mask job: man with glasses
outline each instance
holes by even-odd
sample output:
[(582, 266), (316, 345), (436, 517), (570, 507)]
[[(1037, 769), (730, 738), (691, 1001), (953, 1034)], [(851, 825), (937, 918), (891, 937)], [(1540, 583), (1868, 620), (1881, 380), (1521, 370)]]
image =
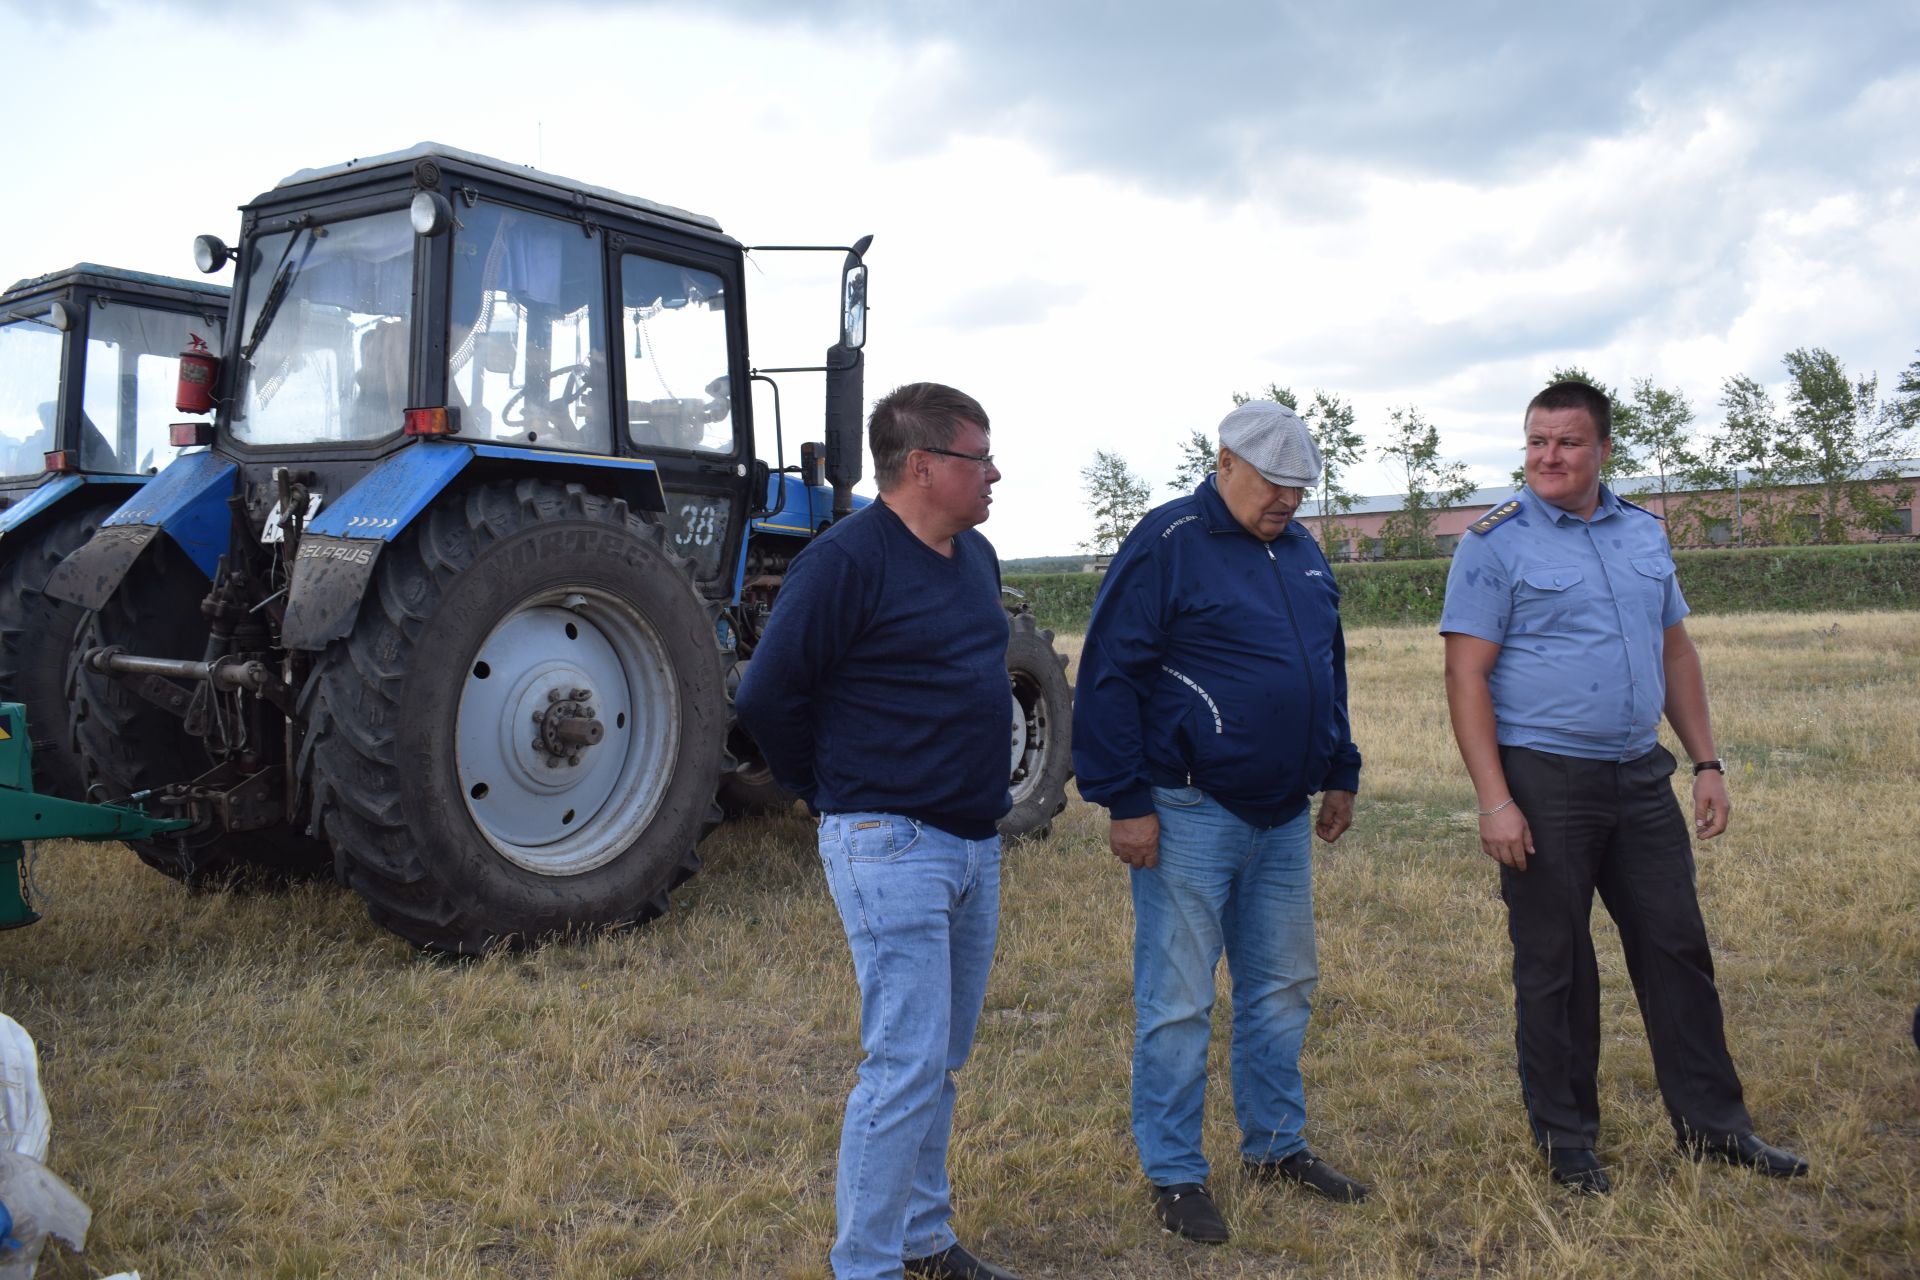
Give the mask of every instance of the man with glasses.
[[(1290, 1182), (1340, 1203), (1363, 1200), (1369, 1189), (1316, 1158), (1307, 1147), (1299, 1058), (1318, 973), (1314, 937), (1309, 829), (1331, 843), (1349, 827), (1361, 762), (1350, 733), (1339, 597), (1326, 558), (1292, 515), (1322, 466), (1312, 435), (1291, 408), (1256, 400), (1230, 412), (1221, 424), (1218, 469), (1190, 495), (1152, 511), (1128, 536), (1100, 589), (1082, 653), (1073, 730), (1073, 756), (1081, 794), (1110, 810), (1109, 847), (1130, 870), (1135, 919), (1132, 1124), (1157, 1216), (1166, 1230), (1201, 1243), (1222, 1244), (1230, 1234), (1207, 1189), (1202, 1134), (1207, 1052), (1217, 964), (1224, 951), (1232, 982), (1232, 1089), (1245, 1172), (1256, 1183)], [(1316, 821), (1309, 812), (1313, 793), (1322, 794)]]
[(995, 481), (987, 415), (972, 397), (935, 383), (898, 388), (875, 405), (868, 429), (880, 499), (829, 528), (795, 558), (737, 695), (737, 711), (777, 779), (820, 815), (819, 852), (852, 954), (861, 997), (862, 1063), (844, 1115), (836, 1185), (837, 1231), (830, 1262), (839, 1280), (915, 1275), (964, 1280), (1011, 1280), (1010, 1273), (974, 1258), (953, 1235), (946, 1158), (955, 1098), (954, 1073), (968, 1060), (997, 937), (1000, 853), (996, 822), (1009, 811), (1007, 621), (1000, 602), (997, 554), (975, 527), (988, 518)]

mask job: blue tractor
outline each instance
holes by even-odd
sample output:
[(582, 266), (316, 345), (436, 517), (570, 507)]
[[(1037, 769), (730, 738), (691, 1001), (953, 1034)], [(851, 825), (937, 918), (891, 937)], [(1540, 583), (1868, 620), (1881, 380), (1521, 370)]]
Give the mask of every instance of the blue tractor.
[(77, 801), (84, 791), (80, 761), (66, 734), (66, 668), (81, 609), (45, 594), (47, 580), (59, 561), (90, 538), (102, 520), (176, 455), (168, 434), (174, 416), (179, 357), (197, 342), (219, 346), (225, 321), (229, 291), (222, 287), (83, 263), (59, 272), (20, 281), (0, 295), (0, 702), (25, 702), (33, 713), (32, 778), (37, 792)]
[[(203, 271), (236, 261), (234, 318), (214, 382), (215, 421), (180, 428), (191, 448), (58, 567), (48, 592), (88, 611), (73, 647), (70, 718), (89, 785), (101, 800), (142, 796), (155, 814), (192, 818), (189, 831), (133, 845), (151, 865), (186, 881), (331, 870), (385, 927), (427, 948), (461, 953), (649, 919), (697, 865), (695, 846), (721, 817), (720, 787), (749, 804), (774, 799), (746, 740), (730, 733), (729, 679), (771, 606), (784, 560), (827, 521), (852, 511), (860, 467), (866, 240), (846, 251), (840, 340), (826, 355), (826, 442), (803, 452), (802, 477), (772, 472), (755, 454), (743, 278), (746, 249), (706, 217), (432, 143), (294, 175), (246, 205), (235, 250), (209, 235), (195, 243)], [(1055, 779), (1064, 804), (1067, 704), (1061, 667), (1047, 645), (1048, 671), (1013, 713), (1019, 771)], [(1034, 719), (1052, 756), (1033, 759)], [(1013, 619), (1027, 650), (1039, 633)]]

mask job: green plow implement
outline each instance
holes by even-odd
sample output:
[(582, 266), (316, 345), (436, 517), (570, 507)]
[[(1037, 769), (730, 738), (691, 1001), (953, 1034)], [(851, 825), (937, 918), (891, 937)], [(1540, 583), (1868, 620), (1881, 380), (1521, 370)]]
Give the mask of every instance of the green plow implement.
[(192, 826), (191, 820), (154, 818), (133, 806), (85, 803), (36, 794), (33, 790), (31, 751), (25, 708), (18, 703), (0, 704), (0, 929), (20, 927), (41, 919), (30, 904), (25, 871), (25, 842), (44, 839), (72, 839), (94, 841), (145, 839)]

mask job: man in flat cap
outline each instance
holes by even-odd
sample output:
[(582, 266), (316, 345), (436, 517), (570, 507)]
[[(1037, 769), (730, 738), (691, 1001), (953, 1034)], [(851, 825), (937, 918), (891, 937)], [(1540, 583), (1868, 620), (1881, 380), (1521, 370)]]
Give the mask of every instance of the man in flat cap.
[[(1217, 469), (1192, 494), (1149, 512), (1117, 553), (1096, 602), (1080, 662), (1072, 755), (1082, 795), (1110, 810), (1109, 847), (1129, 869), (1135, 915), (1132, 1127), (1158, 1218), (1168, 1231), (1202, 1243), (1223, 1243), (1230, 1233), (1207, 1192), (1202, 1130), (1207, 1051), (1217, 963), (1224, 951), (1232, 981), (1232, 1087), (1245, 1174), (1256, 1183), (1292, 1182), (1336, 1201), (1357, 1202), (1369, 1191), (1308, 1151), (1299, 1058), (1316, 980), (1309, 828), (1330, 843), (1350, 826), (1361, 761), (1350, 734), (1338, 588), (1320, 548), (1291, 518), (1322, 465), (1313, 437), (1294, 411), (1270, 400), (1236, 407), (1221, 423)], [(1312, 794), (1322, 795), (1316, 821), (1308, 813)]]

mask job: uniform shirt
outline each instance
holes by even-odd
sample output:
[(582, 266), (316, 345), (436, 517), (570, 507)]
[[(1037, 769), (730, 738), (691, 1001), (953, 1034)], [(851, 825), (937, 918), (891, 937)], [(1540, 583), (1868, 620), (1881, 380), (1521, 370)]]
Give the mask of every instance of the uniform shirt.
[(1009, 809), (1009, 737), (1013, 705), (1006, 668), (1008, 623), (1000, 601), (998, 560), (988, 539), (972, 529), (956, 534), (950, 559), (927, 547), (881, 500), (835, 523), (794, 558), (736, 696), (736, 713), (763, 753), (775, 780), (822, 812), (883, 812), (903, 815), (964, 839), (986, 839)]
[(1653, 749), (1664, 707), (1664, 631), (1687, 616), (1663, 522), (1601, 487), (1599, 503), (1590, 520), (1548, 504), (1523, 487), (1516, 495), (1516, 513), (1462, 539), (1450, 567), (1440, 631), (1486, 639), (1502, 646), (1489, 680), (1499, 743), (1583, 758), (1624, 761)]
[(1351, 739), (1338, 587), (1317, 542), (1297, 521), (1270, 542), (1256, 538), (1234, 519), (1209, 475), (1194, 493), (1151, 511), (1129, 535), (1101, 585), (1084, 644), (1074, 707), (1073, 756), (1080, 793), (1121, 820), (1153, 814), (1152, 787), (1195, 786), (1252, 827), (1276, 827), (1300, 814), (1314, 791), (1358, 791), (1361, 756)]

